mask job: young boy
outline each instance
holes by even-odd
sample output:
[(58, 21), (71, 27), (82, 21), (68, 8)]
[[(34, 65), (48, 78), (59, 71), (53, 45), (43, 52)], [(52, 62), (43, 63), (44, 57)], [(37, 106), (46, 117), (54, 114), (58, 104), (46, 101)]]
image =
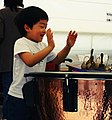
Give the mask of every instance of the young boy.
[[(13, 81), (10, 87), (8, 94), (9, 94), (7, 102), (8, 106), (8, 120), (34, 120), (38, 118), (31, 118), (32, 115), (30, 114), (32, 113), (26, 106), (24, 102), (24, 100), (22, 92), (22, 88), (26, 81), (24, 77), (25, 72), (26, 73), (33, 72), (41, 72), (45, 71), (46, 65), (47, 62), (51, 61), (57, 63), (55, 64), (60, 64), (65, 58), (68, 54), (71, 48), (74, 44), (76, 40), (77, 36), (77, 34), (74, 30), (73, 32), (71, 31), (69, 32), (67, 40), (66, 45), (57, 55), (53, 52), (55, 45), (53, 38), (53, 33), (51, 30), (51, 29), (46, 30), (47, 26), (48, 20), (49, 19), (47, 13), (40, 8), (32, 6), (30, 7), (28, 7), (22, 10), (16, 18), (15, 21), (16, 24), (22, 37), (15, 42), (14, 49), (14, 55), (13, 74)], [(48, 45), (42, 42), (42, 40), (45, 34), (46, 34)], [(38, 120), (40, 120), (39, 117)]]

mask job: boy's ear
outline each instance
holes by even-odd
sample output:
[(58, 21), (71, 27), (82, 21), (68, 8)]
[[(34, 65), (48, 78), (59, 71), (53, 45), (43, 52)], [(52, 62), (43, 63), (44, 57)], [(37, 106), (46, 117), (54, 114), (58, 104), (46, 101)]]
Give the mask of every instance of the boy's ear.
[(31, 30), (29, 26), (26, 24), (24, 24), (24, 30), (25, 28), (26, 32), (29, 32)]

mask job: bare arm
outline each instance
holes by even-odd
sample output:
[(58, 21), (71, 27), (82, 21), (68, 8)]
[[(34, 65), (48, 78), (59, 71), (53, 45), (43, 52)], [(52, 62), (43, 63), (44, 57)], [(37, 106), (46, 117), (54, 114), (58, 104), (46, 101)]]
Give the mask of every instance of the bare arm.
[(48, 29), (46, 32), (47, 39), (48, 43), (48, 46), (42, 50), (33, 55), (33, 54), (26, 52), (20, 53), (19, 55), (21, 59), (22, 59), (24, 63), (30, 67), (31, 67), (38, 63), (43, 59), (54, 49), (55, 45), (53, 39), (53, 34), (51, 30), (52, 29)]
[(71, 30), (68, 35), (66, 46), (57, 54), (57, 57), (52, 61), (55, 62), (57, 64), (59, 64), (64, 61), (64, 60), (69, 53), (71, 49), (74, 45), (76, 41), (77, 37), (78, 34), (74, 31), (72, 32)]

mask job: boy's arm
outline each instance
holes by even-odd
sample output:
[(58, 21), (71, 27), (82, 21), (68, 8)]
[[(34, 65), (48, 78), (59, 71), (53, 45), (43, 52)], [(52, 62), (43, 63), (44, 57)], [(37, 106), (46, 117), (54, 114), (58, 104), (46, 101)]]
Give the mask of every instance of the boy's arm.
[(72, 32), (71, 30), (68, 35), (66, 46), (57, 54), (57, 57), (51, 62), (56, 62), (54, 63), (59, 64), (64, 61), (64, 60), (67, 56), (69, 53), (71, 49), (74, 45), (76, 41), (77, 37), (78, 34), (74, 31)]
[(47, 47), (40, 51), (34, 54), (32, 54), (28, 52), (23, 52), (19, 54), (19, 55), (22, 60), (27, 66), (31, 67), (38, 63), (46, 57), (53, 49), (52, 47), (48, 46)]
[(24, 52), (19, 54), (19, 55), (22, 60), (27, 66), (31, 67), (38, 63), (42, 60), (53, 50), (55, 46), (53, 38), (53, 34), (51, 30), (52, 29), (48, 29), (46, 33), (47, 36), (48, 46), (46, 47), (42, 50), (34, 54), (34, 55), (28, 52)]

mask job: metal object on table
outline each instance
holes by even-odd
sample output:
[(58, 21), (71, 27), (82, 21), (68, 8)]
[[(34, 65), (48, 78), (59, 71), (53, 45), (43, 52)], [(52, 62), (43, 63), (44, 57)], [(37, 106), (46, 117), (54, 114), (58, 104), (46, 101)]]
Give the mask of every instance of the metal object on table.
[[(33, 73), (25, 74), (26, 80), (28, 76), (29, 77), (37, 77), (37, 81), (39, 77), (40, 80), (40, 78), (45, 79), (46, 82), (50, 80), (54, 81), (55, 83), (55, 80), (61, 80), (62, 84), (62, 88), (60, 89), (62, 89), (63, 99), (63, 110), (66, 111), (73, 112), (77, 112), (77, 98), (78, 86), (78, 82), (77, 78), (76, 80), (73, 80), (71, 77), (70, 80), (68, 74), (65, 74), (65, 72), (46, 72), (42, 73)], [(47, 81), (46, 79), (47, 77)]]
[[(104, 79), (112, 79), (112, 73), (106, 72), (40, 72), (36, 73), (29, 73), (24, 75), (26, 79), (28, 79), (28, 77), (38, 78), (35, 80), (40, 81), (42, 80), (42, 83), (44, 83), (44, 86), (39, 88), (40, 89), (47, 94), (42, 98), (45, 100), (40, 103), (44, 105), (40, 105), (48, 108), (45, 112), (45, 114), (47, 110), (47, 118), (50, 118), (54, 120), (66, 120), (63, 117), (63, 111), (58, 107), (62, 107), (61, 105), (62, 105), (59, 101), (62, 97), (63, 99), (63, 108), (66, 111), (74, 112), (78, 111), (77, 102), (77, 98), (78, 80), (76, 79), (81, 78), (100, 78), (101, 80)], [(62, 88), (61, 85), (58, 87), (60, 89), (56, 89), (58, 88), (56, 86), (55, 88), (56, 82), (57, 81), (57, 85), (59, 85), (58, 82), (63, 83), (63, 87)], [(59, 94), (63, 95), (58, 99)], [(53, 84), (55, 86), (52, 88)], [(50, 90), (48, 93), (48, 89)], [(42, 109), (45, 110), (46, 108)], [(51, 87), (51, 88), (49, 87), (50, 85)], [(44, 90), (41, 89), (44, 88)], [(47, 88), (46, 86), (47, 83)], [(46, 100), (47, 97), (47, 102)], [(47, 103), (44, 102), (46, 101)], [(45, 81), (44, 79), (45, 77)], [(47, 120), (46, 118), (45, 120)], [(62, 89), (63, 88), (63, 91)]]

